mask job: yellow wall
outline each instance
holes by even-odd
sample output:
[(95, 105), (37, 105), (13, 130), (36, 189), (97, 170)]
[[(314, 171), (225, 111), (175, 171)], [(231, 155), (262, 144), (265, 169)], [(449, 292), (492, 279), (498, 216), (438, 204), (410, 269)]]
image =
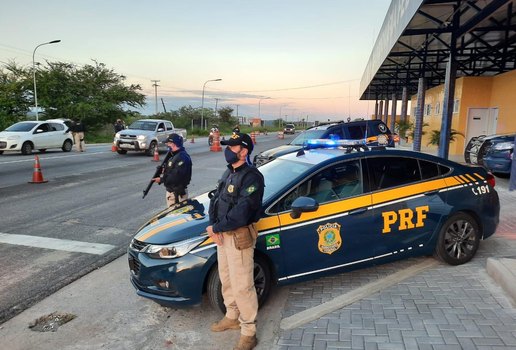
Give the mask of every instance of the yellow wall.
[[(516, 70), (512, 71), (495, 77), (462, 77), (457, 79), (455, 85), (455, 94), (454, 99), (459, 101), (459, 108), (457, 113), (453, 113), (451, 128), (465, 135), (467, 128), (468, 113), (470, 108), (499, 108), (497, 128), (497, 133), (503, 133), (516, 131)], [(424, 105), (431, 104), (432, 108), (430, 115), (424, 113), (423, 122), (430, 124), (423, 129), (426, 133), (422, 139), (422, 147), (434, 148), (437, 150), (436, 146), (428, 146), (430, 135), (432, 130), (440, 130), (442, 121), (442, 106), (444, 95), (444, 84), (427, 90), (426, 89)], [(458, 155), (463, 153), (465, 146), (465, 138), (459, 135), (454, 142), (450, 143), (449, 155)], [(414, 122), (415, 118), (413, 111), (416, 105), (417, 95), (411, 96), (411, 121)], [(438, 101), (441, 108), (438, 114), (435, 108)]]

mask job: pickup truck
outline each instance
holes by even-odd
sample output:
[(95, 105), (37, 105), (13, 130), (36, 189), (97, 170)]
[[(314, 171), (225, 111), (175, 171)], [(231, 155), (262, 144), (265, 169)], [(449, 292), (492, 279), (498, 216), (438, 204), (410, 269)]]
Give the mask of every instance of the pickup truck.
[(174, 133), (181, 135), (186, 141), (187, 133), (186, 129), (175, 128), (171, 122), (167, 120), (155, 119), (142, 119), (134, 122), (127, 128), (116, 133), (113, 142), (116, 147), (118, 154), (125, 154), (129, 151), (143, 151), (146, 155), (151, 156), (153, 155), (157, 146), (158, 152), (167, 150), (166, 140), (169, 134)]

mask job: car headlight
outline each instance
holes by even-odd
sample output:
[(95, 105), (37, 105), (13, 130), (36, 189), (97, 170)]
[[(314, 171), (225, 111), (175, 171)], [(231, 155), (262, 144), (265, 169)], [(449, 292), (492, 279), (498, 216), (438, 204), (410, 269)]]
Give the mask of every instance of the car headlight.
[(142, 141), (143, 141), (147, 138), (146, 137), (145, 135), (138, 135), (137, 138), (137, 140)]
[(21, 137), (17, 135), (13, 135), (8, 137), (7, 136), (7, 140), (17, 140)]
[(155, 245), (151, 244), (146, 247), (142, 252), (147, 254), (154, 258), (169, 259), (177, 258), (182, 256), (186, 254), (203, 242), (208, 236), (200, 236), (192, 239), (187, 240), (173, 243), (165, 245)]
[(115, 138), (118, 139), (120, 138), (120, 134), (118, 131), (115, 135)]
[(502, 143), (498, 143), (493, 146), (492, 149), (499, 150), (509, 150), (513, 148), (514, 144), (514, 142), (500, 142)]

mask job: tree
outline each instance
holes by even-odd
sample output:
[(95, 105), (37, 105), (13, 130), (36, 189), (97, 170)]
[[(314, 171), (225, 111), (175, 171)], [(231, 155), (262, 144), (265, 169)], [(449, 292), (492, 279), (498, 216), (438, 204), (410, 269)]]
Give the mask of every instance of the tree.
[(234, 109), (228, 106), (225, 107), (221, 108), (218, 111), (219, 116), (221, 121), (221, 124), (224, 124), (233, 125), (237, 123), (237, 119), (231, 116)]
[[(431, 132), (430, 139), (427, 145), (434, 145), (439, 146), (441, 131), (439, 130), (432, 130)], [(464, 136), (461, 132), (451, 129), (450, 134), (449, 141), (450, 143), (454, 141), (458, 135), (465, 137)]]
[(106, 67), (105, 64), (94, 61), (94, 64), (78, 67), (72, 64), (60, 62), (55, 63), (47, 62), (48, 68), (37, 72), (38, 90), (38, 104), (43, 107), (47, 118), (72, 118), (82, 119), (84, 123), (90, 127), (94, 128), (111, 123), (118, 118), (124, 118), (128, 113), (127, 107), (142, 107), (145, 103), (145, 96), (141, 92), (141, 86), (132, 84), (128, 86), (124, 85), (125, 77)]
[(10, 62), (1, 67), (0, 68), (0, 130), (3, 130), (14, 123), (19, 121), (25, 119), (27, 113), (32, 102), (32, 94), (28, 92), (31, 91), (33, 83), (28, 73), (24, 68), (19, 66), (14, 62)]

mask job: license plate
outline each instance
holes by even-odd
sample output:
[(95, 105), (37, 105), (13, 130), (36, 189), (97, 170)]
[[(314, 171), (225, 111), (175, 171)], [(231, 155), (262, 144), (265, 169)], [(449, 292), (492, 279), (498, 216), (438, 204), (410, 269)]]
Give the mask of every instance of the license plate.
[(134, 145), (130, 144), (124, 144), (123, 143), (119, 144), (119, 147), (122, 148), (128, 148), (133, 149), (135, 148)]

